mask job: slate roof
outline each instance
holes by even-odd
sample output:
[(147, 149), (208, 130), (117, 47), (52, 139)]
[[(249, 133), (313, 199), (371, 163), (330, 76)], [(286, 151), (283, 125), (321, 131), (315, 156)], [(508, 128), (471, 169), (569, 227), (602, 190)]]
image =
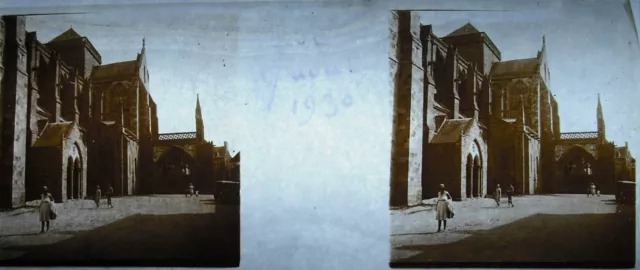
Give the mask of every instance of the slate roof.
[(179, 140), (196, 139), (196, 132), (180, 132), (178, 133), (171, 133), (159, 134), (159, 140)]
[(101, 78), (105, 78), (123, 76), (135, 76), (137, 73), (137, 60), (121, 62), (105, 65), (97, 66), (94, 70), (92, 74), (92, 78), (96, 79)]
[(472, 123), (473, 119), (458, 119), (454, 120), (448, 118), (438, 132), (434, 137), (430, 143), (454, 143), (459, 141), (462, 133), (463, 135), (468, 129)]
[(538, 67), (539, 61), (535, 58), (530, 58), (528, 59), (522, 59), (514, 60), (499, 62), (494, 63), (491, 70), (491, 76), (494, 78), (498, 77), (517, 76), (536, 74), (538, 71)]
[(561, 133), (560, 135), (560, 139), (563, 140), (569, 140), (588, 139), (597, 139), (598, 137), (598, 132), (569, 132), (565, 133)]
[(475, 33), (479, 33), (481, 32), (470, 23), (468, 23), (446, 35), (446, 37), (454, 36), (458, 36), (463, 35)]
[(68, 40), (80, 38), (83, 38), (72, 28), (69, 29), (56, 37), (49, 42), (54, 42)]
[(71, 129), (72, 129), (73, 123), (71, 122), (64, 123), (50, 123), (45, 126), (45, 128), (36, 141), (32, 147), (46, 147), (61, 146), (63, 139), (68, 136)]

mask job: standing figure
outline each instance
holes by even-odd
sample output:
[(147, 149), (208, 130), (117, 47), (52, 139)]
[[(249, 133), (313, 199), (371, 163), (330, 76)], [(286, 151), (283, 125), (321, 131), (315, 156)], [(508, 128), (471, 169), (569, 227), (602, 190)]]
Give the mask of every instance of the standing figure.
[(111, 185), (109, 185), (107, 190), (106, 192), (108, 207), (109, 207), (113, 208), (112, 199), (113, 193), (114, 191)]
[(500, 205), (501, 194), (501, 189), (499, 184), (498, 183), (495, 191), (495, 200), (497, 204), (497, 207), (501, 206)]
[(188, 190), (189, 197), (192, 197), (194, 194), (194, 190), (195, 188), (192, 183), (189, 183)]
[(514, 186), (510, 184), (507, 191), (508, 199), (508, 203), (511, 207), (515, 207), (514, 206), (512, 198), (515, 192)]
[(55, 219), (56, 217), (54, 202), (53, 196), (49, 193), (46, 186), (44, 186), (41, 196), (41, 201), (39, 211), (39, 217), (41, 224), (41, 229), (40, 233), (45, 233), (45, 223), (47, 232), (49, 230), (50, 220)]
[(590, 186), (591, 196), (595, 196), (596, 194), (596, 187), (594, 183), (590, 183), (592, 184)]
[(96, 207), (99, 208), (100, 204), (101, 196), (101, 192), (100, 187), (98, 184), (96, 187), (95, 196), (94, 201), (95, 199)]
[(438, 194), (436, 206), (436, 218), (438, 221), (438, 231), (436, 232), (441, 232), (442, 223), (444, 223), (444, 227), (442, 231), (446, 229), (447, 219), (453, 218), (454, 213), (453, 212), (453, 208), (451, 204), (451, 198), (450, 194), (446, 190), (444, 184), (440, 184), (440, 190)]

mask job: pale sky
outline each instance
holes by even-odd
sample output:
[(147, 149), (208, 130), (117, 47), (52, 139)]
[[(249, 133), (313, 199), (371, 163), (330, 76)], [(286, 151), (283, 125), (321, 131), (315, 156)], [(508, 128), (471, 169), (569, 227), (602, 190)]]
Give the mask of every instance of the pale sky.
[[(300, 3), (277, 1), (236, 4), (218, 0), (216, 4), (97, 6), (98, 0), (29, 0), (30, 8), (22, 8), (22, 0), (0, 1), (0, 5), (21, 13), (90, 11), (90, 14), (32, 17), (28, 19), (28, 31), (37, 31), (39, 40), (45, 42), (72, 26), (77, 32), (88, 37), (102, 55), (104, 63), (133, 60), (146, 39), (151, 92), (157, 104), (161, 132), (193, 131), (196, 93), (200, 94), (207, 139), (219, 144), (228, 141), (232, 149), (242, 152), (242, 269), (387, 269), (389, 246), (389, 172), (391, 152), (392, 92), (389, 76), (388, 10), (392, 8), (492, 8), (527, 9), (519, 12), (422, 12), (422, 22), (434, 24), (437, 35), (443, 35), (469, 21), (489, 34), (506, 59), (534, 57), (541, 44), (541, 35), (546, 33), (553, 91), (560, 106), (562, 131), (596, 131), (596, 93), (601, 92), (609, 138), (622, 145), (626, 139), (637, 157), (640, 142), (635, 132), (638, 127), (637, 85), (638, 43), (620, 1), (610, 1), (605, 5), (585, 1), (573, 2), (570, 9), (567, 0), (549, 7), (548, 2), (516, 1), (504, 2), (490, 1), (319, 1)], [(84, 6), (56, 6), (81, 2)]]

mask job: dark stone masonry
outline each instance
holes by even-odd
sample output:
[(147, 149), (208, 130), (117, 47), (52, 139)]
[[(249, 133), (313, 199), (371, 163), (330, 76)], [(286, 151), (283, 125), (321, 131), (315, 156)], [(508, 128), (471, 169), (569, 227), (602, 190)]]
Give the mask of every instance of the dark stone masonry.
[(391, 48), (389, 52), (391, 86), (393, 90), (394, 103), (390, 206), (417, 205), (424, 199), (435, 197), (440, 184), (444, 184), (454, 199), (461, 200), (490, 195), (499, 183), (504, 190), (512, 183), (517, 194), (560, 193), (585, 193), (589, 184), (594, 183), (602, 193), (613, 193), (615, 181), (628, 180), (635, 181), (635, 161), (626, 146), (618, 147), (606, 140), (605, 123), (599, 98), (597, 106), (597, 132), (583, 132), (561, 133), (557, 102), (551, 91), (551, 73), (547, 64), (546, 43), (543, 36), (541, 47), (534, 58), (502, 61), (500, 51), (487, 34), (468, 23), (444, 37), (434, 36), (432, 25), (421, 25), (419, 13), (410, 11), (393, 11), (390, 16), (389, 35)]
[(240, 152), (231, 157), (227, 143), (218, 147), (204, 138), (204, 125), (199, 99), (197, 98), (195, 112), (196, 132), (159, 134), (157, 107), (150, 93), (144, 38), (141, 50), (134, 60), (103, 65), (101, 55), (88, 39), (71, 28), (47, 43), (40, 43), (35, 32), (26, 32), (26, 18), (22, 16), (4, 16), (0, 21), (0, 111), (3, 116), (0, 120), (0, 208), (15, 208), (24, 205), (25, 201), (38, 199), (43, 186), (47, 186), (58, 202), (92, 196), (98, 184), (103, 189), (112, 184), (116, 196), (156, 193), (184, 193), (190, 181), (202, 193), (214, 194), (216, 180), (239, 181)]

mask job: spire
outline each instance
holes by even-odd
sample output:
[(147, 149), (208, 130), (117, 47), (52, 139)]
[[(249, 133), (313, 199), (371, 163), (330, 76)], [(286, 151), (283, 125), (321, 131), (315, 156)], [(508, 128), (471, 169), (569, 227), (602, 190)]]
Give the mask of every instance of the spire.
[(543, 34), (542, 39), (542, 47), (545, 48), (546, 46), (546, 35)]
[(597, 104), (597, 117), (598, 119), (603, 118), (602, 106), (601, 104), (600, 95), (598, 92), (597, 101), (598, 99)]
[(143, 49), (146, 47), (146, 43), (145, 39), (147, 39), (143, 37), (142, 41), (142, 45)]
[(196, 109), (195, 113), (196, 119), (196, 136), (198, 140), (203, 141), (204, 139), (204, 126), (202, 117), (201, 108), (199, 101), (199, 94), (197, 94)]
[(197, 94), (197, 98), (196, 111), (196, 115), (197, 113), (196, 117), (200, 117), (201, 119), (201, 109), (199, 101), (199, 94)]
[(606, 136), (605, 121), (604, 119), (602, 107), (600, 99), (600, 94), (598, 93), (597, 113), (597, 117), (598, 137), (600, 141), (600, 142), (604, 142), (606, 140)]

